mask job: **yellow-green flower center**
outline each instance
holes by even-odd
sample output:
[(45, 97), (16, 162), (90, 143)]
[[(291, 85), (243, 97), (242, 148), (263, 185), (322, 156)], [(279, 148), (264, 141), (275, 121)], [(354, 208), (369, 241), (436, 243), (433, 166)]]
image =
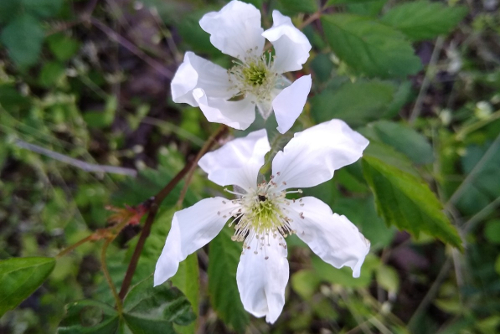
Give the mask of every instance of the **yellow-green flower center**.
[(255, 102), (260, 101), (271, 101), (272, 92), (277, 82), (278, 74), (273, 71), (273, 58), (265, 54), (260, 57), (248, 57), (244, 62), (236, 61), (234, 66), (228, 70), (229, 81), (234, 85), (231, 87), (239, 92), (234, 96), (250, 96), (255, 98)]
[(264, 63), (259, 62), (257, 63), (252, 63), (247, 67), (243, 69), (243, 73), (245, 80), (248, 85), (254, 86), (260, 86), (264, 84), (268, 75), (268, 70)]

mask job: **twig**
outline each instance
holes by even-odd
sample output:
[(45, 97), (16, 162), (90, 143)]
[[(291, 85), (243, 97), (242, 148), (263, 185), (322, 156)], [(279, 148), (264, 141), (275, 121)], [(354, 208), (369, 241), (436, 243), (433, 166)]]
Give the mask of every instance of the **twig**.
[(451, 261), (449, 257), (442, 267), (436, 279), (419, 305), (416, 310), (413, 314), (408, 324), (407, 328), (412, 328), (415, 324), (422, 312), (427, 308), (438, 291), (439, 288), (446, 275), (447, 275), (451, 267)]
[(149, 65), (160, 73), (164, 76), (169, 79), (173, 79), (173, 73), (156, 60), (150, 57), (144, 52), (137, 47), (132, 43), (98, 20), (92, 17), (90, 20), (92, 24), (102, 31), (111, 39), (122, 45), (125, 48), (143, 60)]
[(202, 157), (199, 153), (208, 151), (218, 139), (226, 133), (228, 129), (226, 125), (222, 125), (216, 132), (205, 144), (198, 154), (196, 158), (186, 164), (184, 168), (154, 197), (154, 201), (147, 217), (142, 231), (128, 267), (118, 296), (123, 300), (130, 286), (134, 274), (143, 248), (146, 240), (150, 233), (153, 222), (159, 207), (162, 202), (166, 197), (175, 187), (180, 181), (191, 169), (197, 162), (198, 156)]
[(137, 175), (137, 171), (132, 169), (120, 167), (105, 165), (90, 164), (86, 162), (76, 159), (67, 156), (50, 150), (39, 146), (34, 144), (31, 144), (17, 138), (14, 143), (17, 146), (49, 157), (62, 162), (76, 167), (88, 172), (109, 173), (119, 174), (124, 175), (128, 175), (134, 177)]
[(437, 61), (442, 48), (445, 39), (441, 36), (436, 39), (436, 44), (432, 53), (430, 61), (427, 68), (423, 82), (413, 109), (408, 120), (411, 125), (420, 114), (422, 105), (426, 94), (431, 82), (431, 73), (433, 73), (433, 68)]
[(119, 314), (123, 313), (122, 312), (122, 301), (119, 296), (117, 292), (116, 288), (109, 273), (106, 262), (106, 252), (108, 247), (115, 238), (116, 234), (113, 236), (108, 238), (105, 242), (102, 248), (101, 253), (101, 262), (102, 270), (106, 279), (107, 282), (113, 294), (116, 303), (116, 307)]
[(201, 158), (210, 148), (216, 141), (219, 137), (227, 131), (227, 127), (223, 125), (208, 139), (207, 143), (198, 153), (191, 165), (190, 169), (187, 174), (186, 180), (184, 186), (181, 191), (180, 195), (176, 204), (176, 208), (180, 208), (187, 192), (187, 190), (191, 181), (197, 166), (197, 163)]
[(453, 194), (445, 205), (445, 209), (449, 208), (449, 206), (453, 204), (458, 199), (459, 199), (465, 189), (465, 185), (469, 184), (480, 170), (486, 163), (490, 157), (496, 153), (496, 149), (499, 144), (500, 146), (500, 133), (482, 157), (478, 162)]
[(498, 197), (482, 209), (472, 217), (466, 222), (464, 224), (463, 228), (464, 234), (466, 234), (474, 227), (476, 223), (480, 221), (486, 216), (490, 213), (499, 205), (500, 205), (500, 197)]
[(89, 241), (94, 240), (95, 240), (95, 238), (94, 234), (92, 234), (84, 238), (64, 249), (55, 256), (56, 260), (57, 259), (65, 255), (78, 247), (83, 244)]

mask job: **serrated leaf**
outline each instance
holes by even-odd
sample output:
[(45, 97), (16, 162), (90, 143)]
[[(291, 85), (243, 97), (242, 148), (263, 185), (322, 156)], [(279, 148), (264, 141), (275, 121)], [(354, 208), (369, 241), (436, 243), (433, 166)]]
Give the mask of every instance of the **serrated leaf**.
[(212, 305), (224, 322), (231, 325), (238, 332), (243, 333), (249, 321), (249, 317), (242, 305), (236, 281), (236, 272), (242, 248), (242, 244), (231, 240), (231, 230), (227, 228), (223, 228), (219, 234), (210, 244), (210, 259), (208, 268), (209, 282), (209, 289)]
[(329, 0), (328, 2), (327, 0), (327, 5), (331, 5), (346, 4), (356, 4), (367, 3), (376, 1), (378, 0)]
[(401, 153), (405, 154), (409, 158), (416, 164), (425, 164), (432, 163), (434, 159), (433, 149), (425, 137), (411, 128), (403, 124), (387, 121), (379, 121), (368, 126), (372, 127), (380, 140), (386, 144), (391, 146)]
[(53, 270), (56, 262), (54, 258), (38, 257), (28, 257), (24, 258), (11, 258), (6, 260), (0, 261), (0, 317), (7, 311), (15, 308), (25, 299), (31, 295), (47, 278)]
[(327, 40), (332, 49), (338, 57), (356, 71), (371, 76), (376, 76), (384, 78), (395, 77), (404, 77), (418, 72), (422, 66), (420, 59), (415, 55), (412, 47), (403, 34), (370, 18), (351, 14), (334, 14), (330, 15), (324, 15), (321, 19)]
[(435, 195), (424, 181), (393, 166), (387, 164), (376, 158), (365, 156), (362, 161), (363, 173), (375, 196), (378, 214), (383, 217), (387, 224), (394, 225), (400, 229), (405, 230), (417, 236), (420, 232), (424, 232), (437, 238), (457, 248), (462, 249), (462, 242), (457, 231), (443, 212), (443, 207)]
[(386, 4), (387, 0), (376, 0), (374, 1), (369, 1), (357, 3), (351, 3), (347, 5), (348, 12), (359, 15), (372, 16), (377, 16), (380, 12), (384, 6)]
[(191, 306), (186, 297), (178, 290), (174, 288), (169, 289), (164, 285), (153, 287), (153, 279), (150, 277), (135, 285), (129, 292), (124, 301), (124, 315), (125, 321), (134, 334), (159, 333), (166, 333), (167, 328), (171, 328), (174, 334), (172, 323), (187, 325), (191, 323), (196, 317), (192, 311)]
[(121, 315), (112, 307), (104, 303), (92, 300), (85, 300), (72, 303), (68, 305), (66, 314), (58, 329), (58, 334), (82, 334), (86, 333), (99, 334), (129, 333), (136, 334), (175, 334), (173, 324), (186, 325), (192, 322), (195, 317), (185, 296), (178, 289), (170, 289), (165, 286), (153, 287), (152, 276), (133, 286), (125, 298)]
[(420, 40), (431, 39), (441, 34), (447, 34), (464, 18), (467, 13), (467, 8), (462, 6), (450, 7), (443, 3), (437, 2), (419, 1), (400, 4), (390, 9), (381, 19), (382, 22), (395, 28), (402, 32), (410, 38), (416, 41)]
[(314, 96), (311, 100), (311, 113), (316, 122), (320, 123), (334, 118), (338, 118), (343, 120), (350, 124), (364, 124), (369, 121), (380, 117), (384, 111), (384, 107), (391, 102), (395, 91), (395, 86), (391, 83), (379, 81), (369, 81), (361, 80), (353, 83), (348, 81), (335, 90), (324, 90), (321, 94)]
[(22, 14), (8, 24), (3, 30), (0, 36), (0, 39), (7, 49), (10, 57), (18, 67), (25, 68), (37, 62), (41, 49), (42, 44), (44, 37), (44, 33), (41, 27), (40, 22), (28, 14)]

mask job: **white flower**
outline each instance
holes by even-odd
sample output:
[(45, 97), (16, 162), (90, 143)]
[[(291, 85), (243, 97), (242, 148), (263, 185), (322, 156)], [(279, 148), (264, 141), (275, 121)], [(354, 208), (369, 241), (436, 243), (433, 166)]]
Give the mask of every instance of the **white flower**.
[[(292, 83), (281, 74), (286, 72), (300, 70), (308, 58), (311, 46), (306, 36), (293, 25), (289, 17), (283, 16), (279, 11), (273, 10), (273, 27), (265, 31), (261, 27), (261, 13), (252, 5), (237, 1), (231, 1), (218, 12), (211, 12), (204, 15), (200, 21), (200, 27), (211, 35), (210, 40), (213, 45), (227, 55), (237, 58), (233, 67), (227, 70), (198, 56), (191, 52), (187, 52), (171, 83), (173, 101), (177, 103), (186, 103), (200, 108), (209, 121), (225, 124), (236, 129), (247, 129), (255, 119), (255, 107), (266, 120), (274, 108), (279, 130), (282, 134), (289, 130), (302, 111), (312, 84), (310, 75), (304, 76)], [(274, 45), (275, 57), (263, 52), (266, 38)]]
[(203, 199), (196, 204), (174, 214), (172, 226), (154, 273), (154, 285), (160, 285), (175, 274), (181, 261), (214, 238), (228, 221), (235, 228), (234, 241), (243, 241), (243, 250), (237, 270), (237, 283), (244, 309), (258, 317), (266, 316), (268, 323), (274, 323), (283, 309), (285, 289), (289, 276), (285, 237), (294, 233), (307, 244), (323, 260), (337, 268), (348, 266), (352, 268), (354, 277), (359, 277), (362, 263), (369, 250), (370, 243), (346, 217), (333, 213), (327, 205), (315, 197), (304, 197), (297, 200), (285, 198), (287, 193), (301, 193), (301, 190), (285, 191), (289, 188), (312, 187), (331, 179), (335, 170), (359, 160), (368, 142), (363, 136), (349, 128), (343, 121), (333, 120), (310, 128), (294, 136), (282, 151), (278, 152), (272, 162), (272, 174), (269, 181), (258, 183), (258, 173), (270, 148), (265, 129), (253, 132), (246, 137), (235, 139), (215, 151), (206, 154), (199, 162), (200, 167), (207, 172), (210, 180), (221, 186), (234, 185), (240, 191), (235, 199), (230, 200), (220, 197)]

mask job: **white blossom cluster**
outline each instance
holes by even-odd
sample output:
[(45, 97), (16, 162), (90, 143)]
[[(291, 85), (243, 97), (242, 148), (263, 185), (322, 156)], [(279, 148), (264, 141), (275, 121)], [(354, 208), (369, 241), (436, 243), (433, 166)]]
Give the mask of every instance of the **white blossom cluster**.
[[(329, 206), (317, 198), (308, 196), (297, 199), (287, 199), (287, 193), (302, 193), (301, 188), (313, 187), (332, 178), (334, 171), (358, 160), (369, 143), (367, 139), (352, 129), (343, 121), (334, 119), (298, 132), (272, 160), (272, 175), (263, 182), (258, 174), (271, 148), (265, 128), (227, 143), (220, 148), (203, 156), (198, 164), (208, 175), (208, 179), (221, 186), (234, 186), (231, 199), (220, 197), (207, 198), (174, 214), (171, 228), (154, 273), (154, 285), (162, 284), (176, 273), (180, 262), (212, 240), (227, 224), (235, 229), (233, 241), (242, 243), (242, 252), (236, 275), (237, 283), (244, 308), (254, 316), (265, 317), (267, 322), (274, 323), (282, 311), (285, 301), (285, 288), (290, 275), (285, 237), (295, 234), (310, 247), (313, 252), (326, 262), (337, 268), (348, 266), (352, 268), (354, 277), (359, 277), (361, 266), (370, 249), (370, 243), (346, 217), (332, 212)], [(207, 13), (200, 21), (200, 26), (209, 33), (212, 44), (222, 52), (235, 58), (233, 67), (227, 70), (188, 51), (171, 84), (173, 101), (199, 107), (209, 121), (221, 123), (243, 131), (254, 122), (257, 109), (265, 120), (274, 111), (280, 132), (284, 133), (290, 129), (302, 111), (311, 88), (311, 75), (305, 75), (291, 83), (282, 73), (300, 70), (308, 58), (311, 46), (305, 35), (293, 25), (291, 19), (273, 10), (273, 26), (267, 30), (261, 29), (261, 12), (251, 5), (235, 0), (230, 2), (219, 11)], [(264, 50), (266, 38), (272, 45), (275, 55)]]

